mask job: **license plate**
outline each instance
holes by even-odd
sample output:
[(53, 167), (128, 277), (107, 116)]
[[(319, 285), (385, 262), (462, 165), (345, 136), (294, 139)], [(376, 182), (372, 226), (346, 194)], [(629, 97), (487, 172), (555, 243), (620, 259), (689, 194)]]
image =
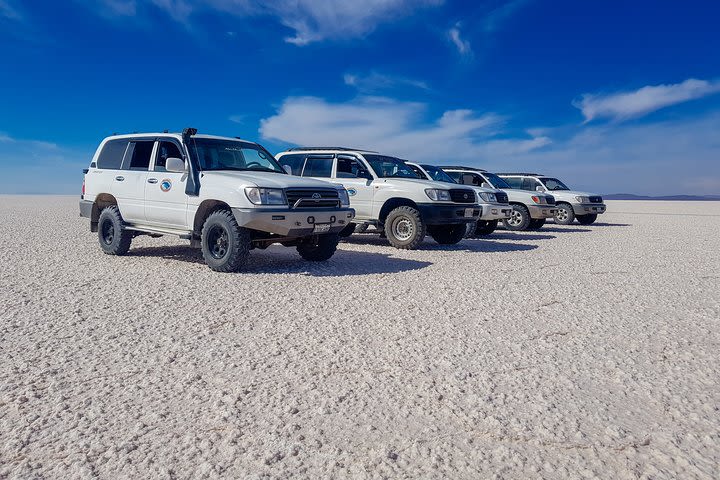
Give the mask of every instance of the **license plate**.
[(329, 231), (331, 227), (331, 224), (327, 223), (325, 224), (315, 224), (314, 226), (313, 233), (325, 233)]
[(473, 217), (473, 208), (466, 208), (464, 212), (464, 217)]

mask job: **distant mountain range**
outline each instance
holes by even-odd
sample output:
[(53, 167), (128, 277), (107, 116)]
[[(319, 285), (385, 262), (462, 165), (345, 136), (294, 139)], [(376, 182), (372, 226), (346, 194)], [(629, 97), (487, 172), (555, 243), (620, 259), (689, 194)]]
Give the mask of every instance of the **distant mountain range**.
[(659, 196), (648, 196), (620, 193), (619, 193), (617, 194), (611, 194), (603, 195), (603, 199), (610, 200), (653, 200), (676, 201), (720, 201), (720, 195), (681, 195)]

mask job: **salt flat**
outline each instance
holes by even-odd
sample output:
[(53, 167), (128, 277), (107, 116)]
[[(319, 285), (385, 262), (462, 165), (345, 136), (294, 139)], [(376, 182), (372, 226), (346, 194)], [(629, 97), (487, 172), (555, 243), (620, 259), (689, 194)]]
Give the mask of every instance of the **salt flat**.
[(128, 257), (103, 256), (85, 219), (78, 218), (76, 197), (4, 197), (0, 197), (0, 266), (0, 478), (345, 478), (718, 478), (720, 466), (720, 202), (608, 202), (610, 211), (591, 227), (546, 225), (539, 233), (496, 232), (487, 240), (467, 240), (455, 247), (441, 247), (429, 240), (420, 251), (401, 252), (368, 235), (352, 237), (327, 264), (306, 263), (290, 248), (253, 251), (248, 273), (229, 275), (210, 272), (197, 252), (176, 238), (137, 238)]

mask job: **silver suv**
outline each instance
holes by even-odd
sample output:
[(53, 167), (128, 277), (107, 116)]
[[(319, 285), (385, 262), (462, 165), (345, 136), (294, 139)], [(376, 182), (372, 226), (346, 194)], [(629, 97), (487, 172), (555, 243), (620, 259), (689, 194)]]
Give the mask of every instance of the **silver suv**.
[(556, 200), (558, 210), (554, 217), (556, 223), (566, 225), (572, 224), (575, 219), (582, 225), (588, 225), (595, 222), (598, 214), (606, 212), (606, 207), (601, 196), (596, 194), (572, 190), (557, 178), (547, 176), (534, 173), (499, 173), (498, 175), (514, 188), (534, 192), (551, 192)]

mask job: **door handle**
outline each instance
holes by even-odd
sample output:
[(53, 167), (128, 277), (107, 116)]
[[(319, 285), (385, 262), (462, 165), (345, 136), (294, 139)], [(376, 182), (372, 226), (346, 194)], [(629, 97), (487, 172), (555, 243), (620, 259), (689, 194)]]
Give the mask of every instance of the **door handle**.
[(159, 181), (155, 178), (149, 178), (147, 181), (147, 182), (153, 184), (155, 184)]
[(124, 181), (124, 177), (122, 176), (116, 176), (115, 179), (117, 181)]

